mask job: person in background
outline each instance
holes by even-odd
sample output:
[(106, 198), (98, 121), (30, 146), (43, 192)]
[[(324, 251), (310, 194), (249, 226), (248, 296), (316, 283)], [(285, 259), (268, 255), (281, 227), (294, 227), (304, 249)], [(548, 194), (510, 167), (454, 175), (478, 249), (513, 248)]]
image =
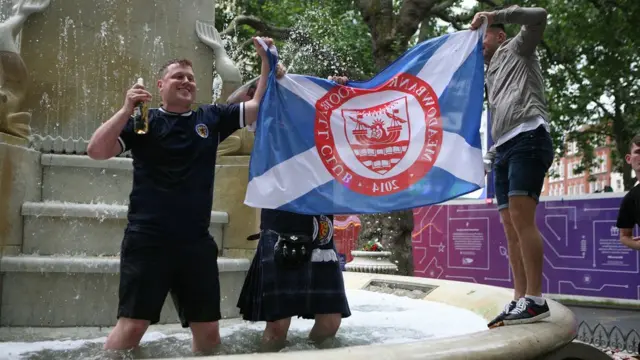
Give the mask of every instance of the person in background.
[[(485, 162), (494, 172), (495, 189), (498, 207), (508, 243), (508, 255), (514, 279), (514, 296), (512, 301), (506, 305), (503, 311), (487, 324), (489, 328), (505, 325), (530, 323), (542, 320), (550, 315), (548, 304), (542, 296), (543, 243), (535, 221), (536, 210), (546, 174), (552, 163), (554, 154), (552, 140), (549, 132), (547, 104), (545, 98), (544, 83), (536, 48), (542, 41), (547, 22), (547, 12), (542, 8), (524, 8), (512, 6), (501, 10), (476, 13), (471, 24), (471, 30), (479, 29), (485, 18), (488, 25), (483, 41), (483, 53), (486, 66), (486, 89), (492, 125), (491, 135), (495, 143), (486, 155)], [(520, 31), (512, 38), (508, 38), (503, 24), (520, 24)]]
[[(635, 185), (623, 198), (620, 206), (616, 225), (620, 230), (620, 242), (624, 245), (635, 250), (640, 250), (640, 237), (633, 237), (633, 229), (636, 225), (640, 225), (640, 185)], [(640, 134), (634, 136), (630, 144), (629, 153), (625, 155), (625, 161), (631, 165), (637, 180), (640, 175)]]
[[(262, 350), (267, 351), (278, 351), (285, 346), (287, 335), (293, 316), (309, 319), (314, 319), (315, 323), (309, 335), (310, 339), (318, 345), (335, 336), (341, 324), (341, 319), (351, 315), (345, 291), (344, 282), (333, 238), (333, 215), (307, 215), (272, 209), (261, 209), (260, 233), (249, 237), (249, 241), (259, 239), (256, 252), (246, 278), (237, 304), (244, 319), (252, 322), (265, 321), (266, 325), (262, 339)], [(233, 95), (229, 99), (230, 104), (249, 101), (254, 93), (254, 88), (250, 87), (245, 91)], [(284, 72), (284, 68), (279, 68), (278, 72)]]
[[(266, 90), (266, 80), (258, 81), (253, 99), (246, 102), (230, 105), (203, 105), (192, 111), (197, 89), (192, 63), (187, 59), (169, 60), (160, 70), (157, 85), (162, 101), (162, 107), (149, 110), (148, 132), (144, 134), (134, 132), (132, 114), (138, 102), (151, 102), (151, 94), (142, 86), (137, 84), (127, 91), (123, 107), (95, 131), (88, 146), (88, 155), (95, 160), (106, 160), (130, 149), (133, 159), (133, 182), (128, 211), (128, 221), (121, 247), (119, 301), (116, 324), (106, 340), (105, 349), (122, 350), (136, 347), (150, 324), (157, 323), (167, 295), (170, 291), (183, 327), (190, 327), (193, 336), (192, 347), (195, 353), (206, 353), (215, 349), (220, 342), (218, 321), (221, 317), (219, 276), (217, 262), (218, 248), (209, 231), (213, 194), (217, 145), (237, 130), (256, 121), (261, 100)], [(264, 80), (269, 73), (270, 68), (266, 53), (258, 38), (253, 38), (254, 46), (262, 61), (261, 73)], [(270, 47), (273, 40), (264, 37), (263, 42)]]

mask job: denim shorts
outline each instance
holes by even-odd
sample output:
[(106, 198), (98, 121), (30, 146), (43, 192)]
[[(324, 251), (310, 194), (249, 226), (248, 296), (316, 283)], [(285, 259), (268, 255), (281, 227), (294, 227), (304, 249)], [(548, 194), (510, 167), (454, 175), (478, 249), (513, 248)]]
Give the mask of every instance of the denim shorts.
[(496, 148), (496, 155), (494, 161), (494, 181), (496, 197), (499, 211), (509, 207), (509, 196), (529, 196), (538, 202), (547, 172), (551, 165), (554, 156), (552, 140), (550, 135), (543, 126), (539, 126), (537, 129), (521, 133)]

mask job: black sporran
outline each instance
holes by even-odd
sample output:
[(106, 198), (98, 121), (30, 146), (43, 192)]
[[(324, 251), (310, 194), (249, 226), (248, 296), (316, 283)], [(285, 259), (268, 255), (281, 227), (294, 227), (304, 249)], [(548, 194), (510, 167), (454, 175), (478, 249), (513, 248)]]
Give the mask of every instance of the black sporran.
[(280, 266), (288, 268), (296, 268), (310, 261), (313, 248), (313, 238), (310, 236), (294, 234), (278, 234), (278, 239), (274, 247), (274, 261)]

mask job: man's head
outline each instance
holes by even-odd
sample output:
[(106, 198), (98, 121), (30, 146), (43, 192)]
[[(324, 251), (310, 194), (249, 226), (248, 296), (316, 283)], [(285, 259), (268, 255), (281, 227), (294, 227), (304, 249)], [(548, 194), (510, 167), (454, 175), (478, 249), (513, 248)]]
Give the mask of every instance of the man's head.
[(626, 162), (631, 165), (632, 169), (636, 172), (640, 172), (640, 134), (633, 136), (629, 149), (629, 153), (625, 157)]
[(183, 111), (191, 107), (196, 98), (196, 84), (191, 60), (185, 59), (171, 59), (162, 66), (159, 71), (159, 79), (157, 83), (161, 98), (163, 107), (170, 111)]
[(483, 41), (483, 53), (485, 61), (488, 64), (496, 51), (503, 42), (506, 41), (507, 37), (504, 25), (502, 24), (491, 24), (487, 29)]

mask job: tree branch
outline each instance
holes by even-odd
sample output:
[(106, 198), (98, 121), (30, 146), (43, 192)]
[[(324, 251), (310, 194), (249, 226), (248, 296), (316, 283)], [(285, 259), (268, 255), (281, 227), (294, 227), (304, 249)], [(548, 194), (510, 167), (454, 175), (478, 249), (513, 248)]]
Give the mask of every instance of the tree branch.
[(240, 15), (234, 18), (226, 29), (219, 34), (222, 35), (230, 35), (240, 26), (246, 25), (259, 32), (261, 36), (265, 36), (277, 39), (284, 39), (289, 38), (294, 29), (290, 28), (284, 28), (271, 25), (265, 21), (255, 16), (247, 15)]
[(449, 23), (457, 30), (463, 30), (461, 23), (467, 23), (473, 18), (474, 14), (473, 12), (465, 14), (462, 14), (454, 16), (451, 15), (445, 11), (440, 11), (438, 12), (433, 12), (433, 14), (442, 20)]
[(436, 4), (437, 0), (404, 0), (398, 14), (396, 25), (396, 34), (399, 43), (403, 44), (407, 43), (412, 36), (416, 33), (421, 22)]
[(487, 5), (491, 7), (497, 7), (502, 6), (502, 4), (491, 0), (477, 0), (478, 3)]
[(464, 28), (461, 24), (467, 23), (471, 21), (476, 13), (481, 10), (480, 5), (482, 4), (487, 5), (491, 7), (496, 7), (501, 6), (502, 3), (491, 0), (477, 0), (477, 3), (470, 11), (456, 15), (453, 15), (448, 11), (451, 5), (452, 1), (446, 1), (433, 7), (431, 10), (431, 13), (439, 18), (444, 21), (449, 23), (457, 30), (463, 30)]
[(625, 7), (621, 5), (617, 2), (612, 0), (606, 0), (602, 1), (606, 4), (602, 4), (599, 0), (588, 0), (596, 9), (602, 12), (611, 9), (619, 9), (624, 17), (628, 19), (629, 10)]
[(380, 69), (384, 68), (393, 59), (395, 54), (393, 43), (397, 40), (395, 24), (395, 17), (393, 11), (393, 0), (356, 0), (356, 5), (369, 29), (371, 35), (373, 55), (376, 67)]
[(459, 30), (463, 30), (463, 27), (451, 16), (447, 13), (443, 11), (439, 12), (434, 12), (433, 14), (442, 20), (449, 23), (454, 29)]
[(445, 11), (455, 3), (455, 0), (446, 0), (441, 3), (436, 5), (431, 8), (431, 12), (434, 13), (438, 12)]
[[(543, 40), (540, 45), (546, 51), (549, 58), (553, 63), (565, 65), (564, 68), (572, 77), (574, 81), (576, 81), (581, 78), (575, 70), (573, 66), (567, 66), (565, 61), (559, 56), (551, 50), (547, 43)], [(605, 116), (609, 116), (611, 118), (615, 117), (601, 102), (595, 99), (589, 99), (592, 101), (605, 113)]]

